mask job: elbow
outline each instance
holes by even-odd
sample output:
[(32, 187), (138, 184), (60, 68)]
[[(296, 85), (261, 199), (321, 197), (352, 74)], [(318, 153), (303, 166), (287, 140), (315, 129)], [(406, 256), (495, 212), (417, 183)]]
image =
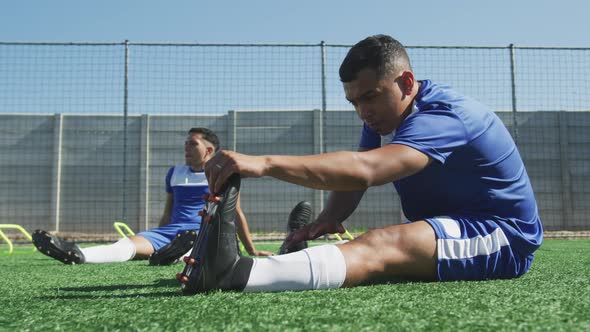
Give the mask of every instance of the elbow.
[(359, 159), (356, 156), (348, 166), (340, 165), (329, 174), (323, 176), (319, 176), (309, 169), (309, 175), (314, 177), (315, 181), (314, 182), (319, 185), (314, 189), (338, 191), (356, 191), (365, 190), (371, 186), (372, 173), (369, 167), (368, 167), (363, 163), (358, 163)]
[(366, 189), (370, 187), (383, 185), (399, 179), (399, 175), (396, 175), (395, 168), (385, 164), (380, 160), (373, 160), (363, 159), (359, 164), (356, 170), (356, 176), (360, 186), (363, 186), (359, 189)]
[(369, 188), (370, 187), (378, 185), (372, 173), (368, 172), (362, 176), (359, 180), (359, 190), (365, 190)]
[(365, 190), (370, 187), (375, 185), (375, 178), (372, 170), (368, 167), (362, 167), (355, 170), (353, 175), (352, 173), (349, 183), (353, 184), (351, 189), (356, 191), (359, 190)]
[(379, 186), (384, 185), (393, 181), (394, 179), (392, 178), (380, 176), (376, 171), (372, 170), (368, 171), (364, 178), (366, 187), (365, 189), (369, 187)]

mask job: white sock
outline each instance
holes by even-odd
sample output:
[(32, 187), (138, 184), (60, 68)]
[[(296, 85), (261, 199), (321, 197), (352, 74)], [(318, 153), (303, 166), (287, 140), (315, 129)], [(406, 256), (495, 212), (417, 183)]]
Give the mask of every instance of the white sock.
[(243, 292), (263, 292), (294, 291), (337, 288), (341, 287), (346, 277), (346, 266), (344, 258), (339, 248), (332, 244), (313, 247), (289, 254), (255, 259), (247, 284)]
[(114, 243), (109, 245), (104, 245), (85, 248), (80, 248), (85, 258), (85, 263), (100, 263), (123, 262), (128, 261), (134, 258), (136, 253), (136, 247), (130, 239), (125, 237)]

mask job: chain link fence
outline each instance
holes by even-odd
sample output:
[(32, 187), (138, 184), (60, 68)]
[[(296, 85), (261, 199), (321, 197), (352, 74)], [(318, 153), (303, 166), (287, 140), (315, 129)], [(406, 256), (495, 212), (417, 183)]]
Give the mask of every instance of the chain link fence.
[[(161, 216), (165, 200), (164, 178), (169, 166), (184, 163), (183, 143), (189, 127), (209, 127), (220, 135), (223, 148), (251, 154), (306, 154), (357, 149), (361, 124), (345, 98), (338, 76), (338, 67), (351, 45), (309, 44), (250, 44), (80, 43), (26, 43), (0, 42), (0, 223), (20, 224), (29, 230), (40, 228), (96, 239), (114, 237), (113, 221), (125, 221), (136, 231), (156, 227)], [(541, 48), (509, 46), (505, 47), (408, 47), (416, 77), (450, 85), (492, 107), (513, 134), (531, 177), (545, 228), (551, 231), (577, 231), (590, 229), (590, 54), (590, 48)], [(291, 207), (301, 200), (312, 201), (317, 216), (328, 194), (269, 179), (244, 179), (241, 202), (251, 229), (258, 237), (279, 237), (286, 231), (286, 220)], [(346, 224), (349, 229), (359, 231), (404, 221), (399, 200), (391, 184), (370, 189), (360, 206)]]

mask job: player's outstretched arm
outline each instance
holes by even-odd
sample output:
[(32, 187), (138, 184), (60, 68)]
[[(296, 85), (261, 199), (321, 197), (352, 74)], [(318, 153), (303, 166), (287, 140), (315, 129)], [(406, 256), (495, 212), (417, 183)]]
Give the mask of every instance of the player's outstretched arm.
[[(357, 208), (366, 190), (350, 191), (346, 192), (338, 191), (334, 191), (330, 192), (324, 208), (320, 213), (315, 221), (315, 226), (310, 225), (309, 227), (294, 232), (287, 237), (285, 245), (288, 248), (302, 241), (311, 240), (326, 234), (340, 233), (344, 233), (345, 230), (342, 224)], [(367, 148), (359, 147), (359, 152), (370, 151)]]
[[(356, 210), (366, 190), (361, 190), (357, 191), (348, 191), (344, 192), (340, 191), (336, 191), (330, 192), (324, 208), (320, 213), (316, 221), (319, 222), (333, 222), (342, 223)], [(371, 150), (360, 146), (358, 152), (365, 152)]]
[(361, 152), (337, 152), (317, 155), (299, 156), (272, 155), (264, 156), (251, 156), (229, 151), (222, 151), (218, 153), (206, 164), (205, 168), (211, 191), (220, 192), (228, 178), (234, 173), (238, 173), (245, 177), (251, 177), (270, 176), (288, 182), (315, 189), (339, 191), (355, 191), (364, 190), (370, 186), (381, 185), (417, 173), (429, 164), (430, 158), (425, 154), (408, 146), (397, 144), (392, 144), (372, 150)]

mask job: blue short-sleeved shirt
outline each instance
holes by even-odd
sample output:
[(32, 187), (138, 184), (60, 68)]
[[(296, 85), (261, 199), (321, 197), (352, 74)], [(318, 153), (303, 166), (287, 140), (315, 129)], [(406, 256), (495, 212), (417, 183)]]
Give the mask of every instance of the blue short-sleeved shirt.
[(203, 198), (203, 194), (209, 194), (208, 183), (203, 171), (193, 171), (188, 165), (179, 165), (169, 169), (166, 178), (166, 192), (173, 194), (173, 204), (169, 224), (141, 232), (136, 235), (146, 238), (152, 245), (155, 251), (159, 250), (163, 247), (171, 242), (179, 233), (189, 230), (200, 230), (201, 218), (198, 213), (204, 208), (205, 202)]
[[(539, 247), (542, 241), (542, 227), (532, 187), (524, 165), (515, 143), (500, 119), (488, 108), (475, 100), (456, 93), (448, 87), (424, 80), (421, 85), (414, 104), (415, 110), (400, 125), (393, 135), (390, 144), (402, 144), (418, 150), (435, 160), (423, 170), (413, 175), (393, 182), (400, 197), (405, 216), (412, 221), (445, 215), (459, 215), (483, 217), (496, 221), (517, 240), (512, 245), (522, 253), (531, 253)], [(365, 124), (361, 136), (360, 147), (372, 149), (381, 147), (381, 136)]]
[(188, 165), (179, 165), (169, 169), (166, 178), (166, 191), (173, 194), (173, 204), (170, 222), (170, 225), (175, 224), (197, 224), (195, 229), (199, 231), (201, 218), (198, 214), (203, 208), (205, 203), (203, 198), (203, 194), (209, 194), (208, 183), (204, 171), (193, 171)]

